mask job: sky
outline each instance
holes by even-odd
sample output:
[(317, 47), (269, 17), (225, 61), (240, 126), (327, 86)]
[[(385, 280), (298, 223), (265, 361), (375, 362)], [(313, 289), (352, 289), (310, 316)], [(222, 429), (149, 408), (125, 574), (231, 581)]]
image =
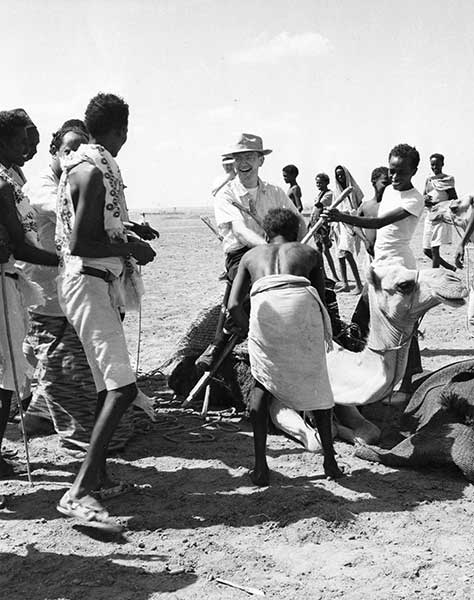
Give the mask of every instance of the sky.
[(370, 174), (374, 167), (387, 164), (389, 149), (402, 142), (417, 146), (422, 162), (413, 183), (421, 189), (429, 172), (429, 154), (439, 151), (446, 156), (445, 171), (455, 176), (459, 195), (474, 193), (471, 171), (471, 135), (474, 130), (474, 45), (472, 34), (474, 3), (470, 0), (454, 0), (448, 3), (435, 0), (238, 0), (16, 0), (2, 7), (2, 56), (0, 108), (24, 107), (40, 130), (41, 140), (37, 156), (24, 168), (29, 178), (48, 167), (50, 135), (68, 118), (82, 118), (89, 99), (99, 91), (119, 94), (130, 104), (129, 139), (117, 158), (127, 187), (127, 199), (130, 209), (159, 210), (170, 207), (211, 206), (211, 184), (222, 171), (219, 156), (235, 143), (241, 131), (262, 136), (265, 147), (273, 149), (261, 170), (261, 178), (285, 188), (280, 169), (290, 163), (299, 166), (304, 205), (311, 206), (316, 194), (314, 178), (318, 172), (327, 172), (333, 184), (335, 165), (344, 164), (367, 195), (371, 195)]

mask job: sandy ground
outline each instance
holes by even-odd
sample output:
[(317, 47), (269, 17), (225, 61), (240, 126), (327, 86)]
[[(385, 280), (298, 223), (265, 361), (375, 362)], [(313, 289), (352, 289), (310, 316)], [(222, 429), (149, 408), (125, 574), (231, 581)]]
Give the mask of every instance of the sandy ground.
[[(159, 400), (159, 423), (152, 425), (140, 418), (139, 432), (123, 454), (110, 460), (115, 476), (144, 485), (140, 491), (107, 502), (107, 507), (127, 528), (125, 534), (107, 536), (62, 517), (54, 508), (81, 463), (59, 452), (55, 436), (32, 439), (30, 445), (35, 484), (31, 488), (26, 481), (0, 482), (0, 493), (10, 494), (8, 510), (0, 511), (0, 598), (7, 600), (73, 600), (240, 599), (249, 594), (216, 582), (218, 577), (263, 591), (267, 598), (326, 600), (340, 598), (355, 600), (474, 598), (473, 508), (474, 490), (456, 470), (396, 470), (355, 459), (351, 445), (336, 441), (339, 462), (344, 465), (349, 475), (336, 483), (322, 479), (322, 457), (304, 452), (297, 444), (279, 435), (269, 435), (269, 461), (273, 474), (271, 488), (258, 489), (250, 485), (247, 473), (253, 458), (249, 423), (238, 417), (223, 419), (224, 425), (210, 425), (207, 437), (183, 430), (199, 428), (202, 422), (190, 413), (182, 414), (158, 373), (142, 384), (148, 393)], [(177, 217), (155, 219), (162, 234), (156, 263), (143, 269), (148, 292), (143, 312), (140, 371), (155, 374), (199, 308), (213, 303), (223, 291), (215, 276), (223, 269), (220, 246), (199, 219)], [(465, 327), (466, 311), (436, 307), (423, 320), (425, 336), (421, 343), (424, 367), (429, 370), (472, 355), (472, 341)], [(126, 325), (132, 357), (136, 359), (138, 322), (128, 315)], [(20, 439), (14, 425), (9, 426), (6, 445), (22, 452)], [(356, 300), (351, 295), (340, 295), (341, 312), (348, 316)], [(419, 231), (415, 248), (421, 248)], [(420, 259), (421, 268), (429, 265)]]

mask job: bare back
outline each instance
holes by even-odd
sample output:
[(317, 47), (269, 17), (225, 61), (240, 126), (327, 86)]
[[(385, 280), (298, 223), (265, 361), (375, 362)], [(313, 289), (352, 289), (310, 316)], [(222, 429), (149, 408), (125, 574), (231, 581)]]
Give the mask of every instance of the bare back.
[(255, 247), (246, 253), (243, 258), (245, 268), (248, 273), (251, 283), (265, 276), (277, 274), (287, 274), (306, 277), (317, 290), (321, 298), (324, 299), (324, 274), (322, 258), (319, 252), (307, 245), (299, 242), (287, 242), (283, 243), (272, 243)]

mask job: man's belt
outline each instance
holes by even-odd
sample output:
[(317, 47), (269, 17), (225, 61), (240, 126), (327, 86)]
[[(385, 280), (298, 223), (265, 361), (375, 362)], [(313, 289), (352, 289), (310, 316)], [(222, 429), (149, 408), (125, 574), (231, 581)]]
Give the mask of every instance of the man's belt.
[(113, 282), (117, 278), (111, 271), (107, 270), (102, 270), (98, 269), (88, 266), (82, 266), (80, 273), (84, 275), (88, 275), (94, 277), (99, 278), (109, 283)]
[(17, 280), (19, 277), (18, 273), (13, 273), (5, 272), (5, 276)]

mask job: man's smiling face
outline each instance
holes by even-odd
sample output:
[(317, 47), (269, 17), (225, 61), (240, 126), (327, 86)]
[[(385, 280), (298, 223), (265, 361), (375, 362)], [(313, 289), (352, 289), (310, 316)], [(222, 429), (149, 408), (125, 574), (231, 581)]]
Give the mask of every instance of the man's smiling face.
[(246, 187), (253, 187), (257, 185), (258, 177), (258, 171), (264, 160), (264, 156), (255, 151), (237, 153), (233, 155), (236, 172), (242, 184)]

